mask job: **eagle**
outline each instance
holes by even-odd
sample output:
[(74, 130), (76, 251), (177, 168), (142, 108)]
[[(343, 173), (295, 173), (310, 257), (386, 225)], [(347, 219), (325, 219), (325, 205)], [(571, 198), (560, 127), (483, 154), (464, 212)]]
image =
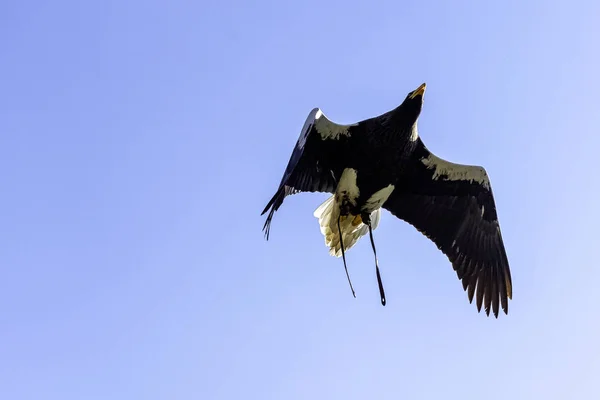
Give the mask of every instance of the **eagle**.
[(374, 254), (376, 271), (382, 306), (386, 303), (373, 236), (381, 217), (382, 208), (411, 225), (432, 241), (448, 259), (467, 293), (469, 302), (475, 298), (478, 313), (483, 306), (487, 317), (492, 313), (498, 319), (499, 307), (508, 315), (508, 299), (512, 299), (512, 280), (489, 176), (482, 166), (457, 164), (438, 157), (427, 148), (419, 135), (417, 124), (422, 110), (426, 84), (422, 83), (417, 89), (410, 92), (399, 106), (381, 115), (345, 125), (331, 122), (319, 108), (314, 108), (308, 115), (277, 190), (260, 215), (268, 213), (263, 230), (268, 241), (273, 216), (287, 196), (303, 192), (324, 192), (332, 195), (314, 211), (330, 254), (342, 258), (350, 287), (355, 296), (347, 269), (345, 253), (368, 233)]

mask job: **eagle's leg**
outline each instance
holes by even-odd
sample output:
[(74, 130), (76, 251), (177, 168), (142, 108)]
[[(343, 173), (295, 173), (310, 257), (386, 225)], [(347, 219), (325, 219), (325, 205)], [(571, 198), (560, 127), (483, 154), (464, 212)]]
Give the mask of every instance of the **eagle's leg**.
[(356, 298), (355, 292), (352, 285), (347, 268), (345, 255), (345, 251), (343, 242), (343, 238), (340, 221), (342, 216), (340, 212), (340, 214), (338, 217), (338, 221), (337, 222), (339, 234), (340, 244), (344, 266), (347, 277), (353, 296)]
[(371, 219), (369, 213), (363, 213), (361, 216), (363, 223), (367, 224), (369, 231), (370, 239), (375, 257), (376, 273), (380, 295), (382, 305), (385, 306), (386, 304), (386, 299), (381, 277), (379, 269), (377, 256), (376, 254), (376, 250), (373, 237)]

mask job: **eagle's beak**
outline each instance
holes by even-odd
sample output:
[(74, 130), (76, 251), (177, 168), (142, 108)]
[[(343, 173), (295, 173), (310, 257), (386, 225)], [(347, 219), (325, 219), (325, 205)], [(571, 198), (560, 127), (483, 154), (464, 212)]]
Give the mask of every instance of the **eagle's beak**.
[(426, 89), (426, 83), (423, 83), (411, 94), (409, 98), (412, 99), (413, 99), (420, 95), (421, 96), (423, 96)]

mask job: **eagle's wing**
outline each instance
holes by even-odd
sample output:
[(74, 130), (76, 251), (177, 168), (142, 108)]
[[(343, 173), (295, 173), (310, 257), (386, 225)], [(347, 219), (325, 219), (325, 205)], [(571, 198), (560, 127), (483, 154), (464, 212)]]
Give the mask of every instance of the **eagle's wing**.
[(334, 193), (336, 186), (336, 181), (342, 172), (343, 162), (343, 149), (350, 137), (352, 128), (357, 125), (340, 125), (329, 120), (319, 109), (315, 108), (309, 113), (291, 156), (279, 186), (275, 194), (268, 203), (261, 215), (269, 212), (263, 228), (267, 240), (269, 236), (270, 226), (275, 211), (279, 209), (286, 196), (301, 192), (319, 192)]
[(508, 314), (508, 299), (512, 297), (512, 285), (509, 265), (501, 233), (493, 194), (489, 178), (484, 167), (455, 164), (444, 160), (431, 153), (418, 138), (415, 162), (406, 181), (400, 184), (383, 206), (397, 217), (409, 223), (434, 242), (437, 246), (450, 260), (471, 302), (476, 292), (476, 304), (479, 312), (483, 303), (488, 316), (491, 304), (494, 315), (498, 317), (499, 302), (504, 312)]

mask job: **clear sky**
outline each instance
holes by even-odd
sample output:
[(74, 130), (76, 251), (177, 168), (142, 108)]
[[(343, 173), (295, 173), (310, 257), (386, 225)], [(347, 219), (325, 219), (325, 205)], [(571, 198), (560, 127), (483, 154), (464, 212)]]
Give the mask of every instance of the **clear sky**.
[[(103, 1), (2, 2), (0, 21), (0, 399), (440, 399), (546, 399), (593, 398), (600, 395), (599, 232), (598, 150), (600, 146), (600, 4), (596, 1), (502, 1), (275, 2)], [(348, 253), (348, 264), (358, 298), (351, 297), (341, 260), (329, 256), (312, 212), (328, 195), (310, 194), (289, 197), (274, 218), (270, 242), (263, 240), (261, 211), (276, 189), (308, 111), (319, 106), (332, 120), (348, 124), (393, 109), (422, 82), (429, 84), (418, 129), (431, 151), (448, 160), (485, 166), (491, 178), (512, 273), (515, 294), (507, 316), (489, 318), (475, 311), (445, 256), (412, 227), (385, 212), (375, 236), (388, 303), (384, 308), (379, 302), (371, 249), (366, 237)]]

